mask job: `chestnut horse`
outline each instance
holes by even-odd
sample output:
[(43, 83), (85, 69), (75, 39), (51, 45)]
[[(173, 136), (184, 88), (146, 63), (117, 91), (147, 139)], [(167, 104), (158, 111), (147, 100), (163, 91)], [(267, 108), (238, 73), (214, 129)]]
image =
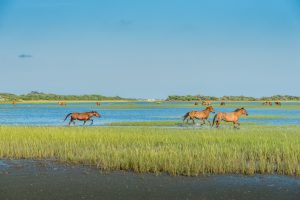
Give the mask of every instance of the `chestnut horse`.
[(74, 126), (75, 125), (75, 121), (74, 120), (84, 121), (83, 125), (86, 125), (84, 124), (88, 121), (92, 121), (91, 122), (90, 126), (91, 125), (93, 124), (93, 119), (90, 119), (95, 116), (95, 117), (99, 117), (100, 119), (101, 115), (98, 112), (94, 111), (90, 111), (92, 112), (77, 113), (79, 112), (71, 113), (70, 113), (65, 117), (64, 122), (70, 115), (70, 121), (68, 125), (70, 126), (73, 121)]
[(275, 105), (280, 106), (282, 105), (281, 102), (275, 102)]
[(212, 106), (210, 106), (205, 109), (201, 111), (195, 111), (187, 112), (184, 116), (183, 123), (186, 119), (188, 124), (188, 120), (190, 119), (194, 122), (192, 123), (195, 124), (195, 121), (193, 120), (198, 119), (203, 121), (203, 123), (201, 125), (205, 124), (205, 121), (208, 121), (210, 125), (211, 125), (210, 121), (208, 119), (210, 112), (215, 113), (215, 112)]
[(204, 101), (203, 100), (202, 105), (207, 106), (211, 105), (211, 102), (209, 101)]
[(216, 114), (214, 117), (212, 127), (213, 127), (216, 121), (216, 127), (218, 128), (220, 126), (220, 122), (222, 121), (229, 122), (233, 122), (234, 126), (234, 128), (239, 128), (235, 126), (237, 125), (240, 126), (240, 123), (238, 121), (241, 115), (245, 115), (248, 116), (248, 112), (243, 108), (239, 108), (232, 112), (226, 113), (221, 112)]
[(100, 106), (102, 104), (100, 102), (96, 102), (96, 106)]
[(62, 106), (66, 106), (66, 103), (64, 102), (58, 102), (58, 105)]
[(262, 103), (263, 105), (267, 105), (272, 106), (272, 102), (268, 101)]

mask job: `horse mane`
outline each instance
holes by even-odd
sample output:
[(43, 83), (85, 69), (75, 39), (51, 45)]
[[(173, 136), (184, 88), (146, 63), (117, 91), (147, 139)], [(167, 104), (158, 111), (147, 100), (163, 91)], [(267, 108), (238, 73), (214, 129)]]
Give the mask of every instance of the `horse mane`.
[(237, 112), (241, 110), (244, 110), (244, 108), (236, 108), (238, 109), (234, 110), (234, 112)]

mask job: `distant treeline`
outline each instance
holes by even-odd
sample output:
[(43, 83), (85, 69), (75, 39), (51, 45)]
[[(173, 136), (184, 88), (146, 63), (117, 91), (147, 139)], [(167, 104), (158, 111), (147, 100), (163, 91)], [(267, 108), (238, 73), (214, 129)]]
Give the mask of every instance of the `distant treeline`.
[(184, 96), (172, 95), (174, 96), (170, 96), (165, 100), (168, 101), (300, 101), (300, 97), (298, 96), (280, 95), (276, 95), (274, 96), (257, 98), (244, 96), (224, 96), (219, 98), (217, 97), (212, 96), (192, 95), (188, 95)]
[(55, 101), (74, 100), (74, 101), (79, 100), (77, 101), (84, 100), (98, 101), (105, 100), (129, 100), (131, 99), (122, 98), (118, 96), (111, 97), (93, 94), (94, 95), (64, 95), (50, 94), (39, 92), (35, 92), (34, 90), (33, 92), (26, 94), (22, 95), (18, 95), (7, 93), (0, 93), (0, 101), (26, 101), (31, 100), (35, 101), (42, 100), (51, 100)]

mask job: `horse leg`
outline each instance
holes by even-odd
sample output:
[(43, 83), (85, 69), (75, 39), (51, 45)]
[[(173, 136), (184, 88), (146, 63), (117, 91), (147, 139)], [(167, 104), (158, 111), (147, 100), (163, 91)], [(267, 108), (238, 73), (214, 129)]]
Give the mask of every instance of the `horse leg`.
[(219, 128), (220, 125), (220, 121), (218, 119), (216, 122), (216, 128)]
[(205, 119), (202, 119), (203, 123), (200, 124), (201, 126), (205, 124)]
[(209, 124), (211, 127), (211, 122), (207, 119), (206, 120)]
[(68, 126), (70, 126), (72, 122), (75, 123), (72, 121), (75, 121), (71, 118), (69, 122)]
[(194, 118), (192, 118), (193, 124), (195, 124), (195, 122)]
[(235, 125), (239, 125), (239, 124), (236, 120), (234, 123), (233, 121), (234, 127), (234, 128), (238, 129), (239, 127)]
[(233, 128), (236, 128), (236, 124), (237, 123), (233, 122)]
[(84, 121), (83, 126), (86, 124), (86, 121)]
[(91, 123), (90, 125), (93, 125), (93, 119), (90, 119)]
[(186, 123), (189, 124), (189, 119), (191, 119), (189, 116), (186, 120)]

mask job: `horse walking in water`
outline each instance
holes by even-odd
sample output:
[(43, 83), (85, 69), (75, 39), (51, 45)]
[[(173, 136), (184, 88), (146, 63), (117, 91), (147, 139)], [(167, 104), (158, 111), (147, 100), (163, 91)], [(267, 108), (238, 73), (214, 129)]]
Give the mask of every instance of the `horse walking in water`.
[(248, 112), (243, 108), (239, 108), (232, 112), (226, 113), (221, 112), (216, 114), (214, 117), (212, 125), (212, 128), (216, 122), (216, 124), (217, 129), (220, 125), (221, 120), (222, 121), (229, 122), (233, 122), (234, 126), (234, 128), (239, 128), (235, 126), (237, 125), (240, 126), (240, 123), (238, 121), (241, 115), (245, 115), (248, 116)]
[(268, 101), (262, 103), (263, 105), (267, 105), (272, 106), (272, 102)]
[(210, 120), (209, 122), (208, 118), (210, 113), (215, 113), (215, 112), (212, 106), (210, 106), (205, 109), (201, 111), (194, 111), (188, 112), (184, 115), (183, 119), (183, 123), (186, 119), (188, 124), (188, 120), (190, 119), (194, 122), (192, 123), (195, 124), (195, 121), (193, 120), (198, 119), (203, 121), (203, 123), (201, 125), (205, 124), (205, 121), (208, 121), (211, 126)]
[(281, 102), (275, 102), (275, 105), (280, 106), (282, 105)]
[(102, 104), (100, 102), (96, 102), (96, 106), (100, 106)]
[(211, 102), (209, 101), (204, 101), (203, 100), (202, 105), (206, 106), (210, 106), (211, 104)]
[(58, 102), (58, 105), (62, 106), (66, 106), (66, 103), (64, 102)]
[(75, 121), (74, 120), (84, 121), (83, 125), (86, 125), (84, 124), (88, 121), (92, 121), (91, 122), (90, 126), (91, 125), (93, 124), (93, 119), (90, 119), (95, 116), (95, 117), (99, 117), (100, 119), (101, 115), (98, 112), (94, 111), (90, 111), (92, 112), (77, 113), (79, 112), (71, 113), (70, 113), (65, 117), (64, 122), (70, 115), (70, 121), (68, 125), (70, 126), (73, 121), (74, 126), (75, 125)]

